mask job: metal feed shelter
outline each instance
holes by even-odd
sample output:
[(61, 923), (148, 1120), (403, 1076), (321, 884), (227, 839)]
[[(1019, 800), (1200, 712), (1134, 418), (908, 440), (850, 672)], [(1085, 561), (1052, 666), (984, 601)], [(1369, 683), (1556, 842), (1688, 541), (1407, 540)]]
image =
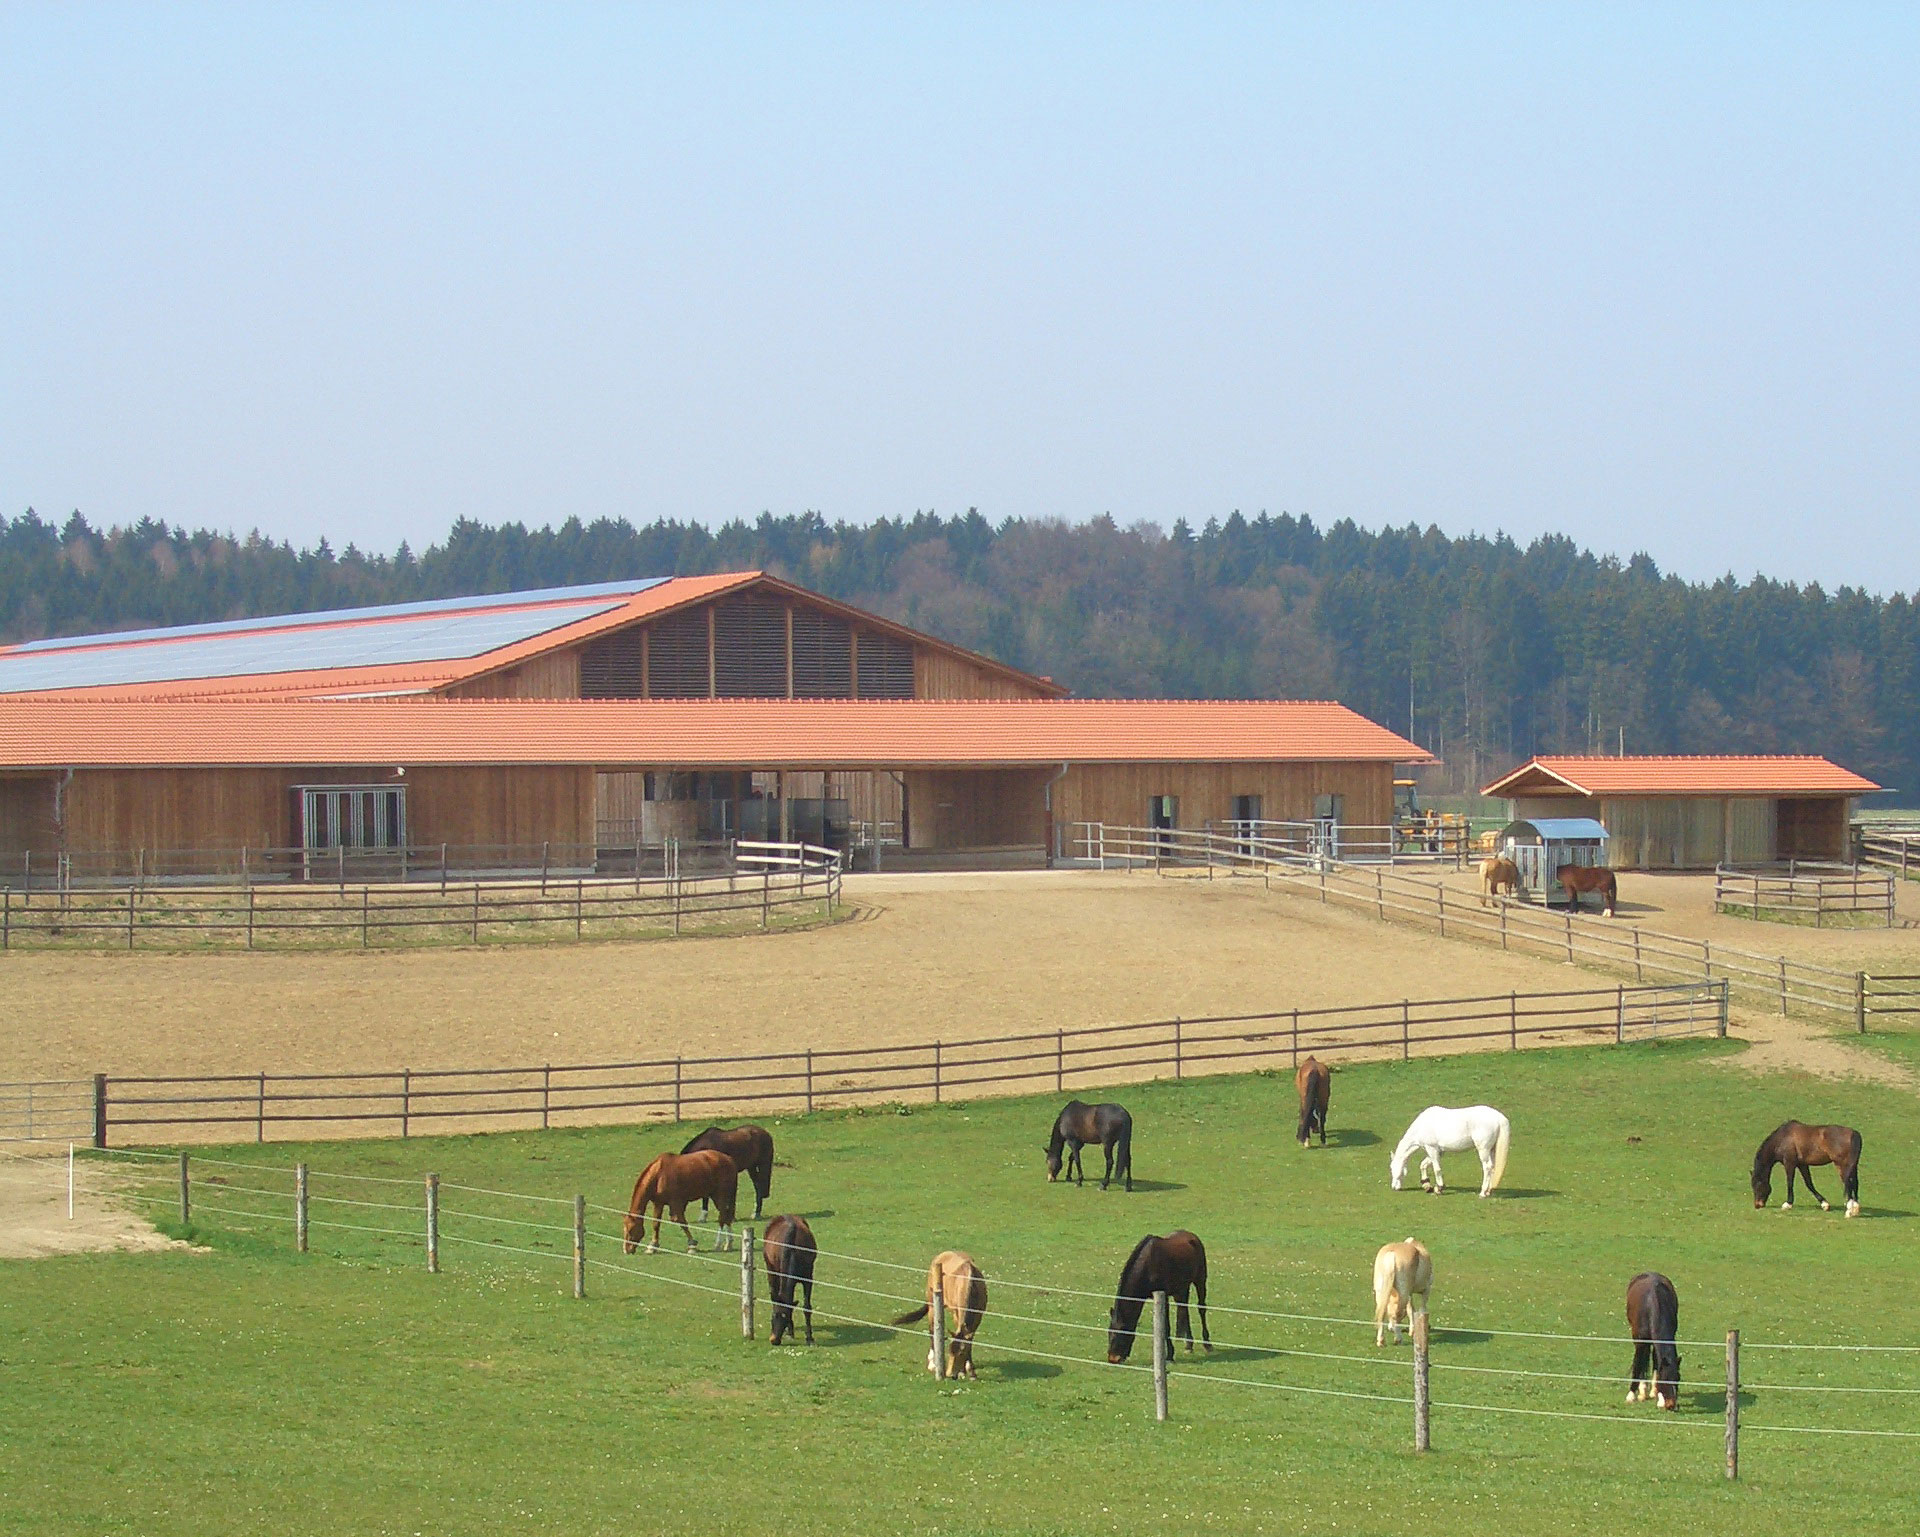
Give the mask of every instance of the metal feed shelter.
[(1606, 864), (1607, 829), (1592, 818), (1541, 818), (1511, 822), (1500, 834), (1500, 849), (1517, 867), (1523, 893), (1547, 902), (1555, 890), (1555, 872), (1564, 865), (1598, 866)]

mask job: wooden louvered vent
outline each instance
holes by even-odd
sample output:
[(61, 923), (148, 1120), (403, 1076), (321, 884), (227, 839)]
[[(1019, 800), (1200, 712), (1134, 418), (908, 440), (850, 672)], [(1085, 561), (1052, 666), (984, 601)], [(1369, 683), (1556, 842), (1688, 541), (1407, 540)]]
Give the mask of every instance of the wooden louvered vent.
[(749, 597), (720, 602), (714, 609), (714, 659), (717, 693), (724, 698), (780, 698), (787, 694), (786, 605)]
[(793, 695), (799, 698), (848, 698), (852, 696), (852, 629), (847, 621), (812, 609), (796, 607), (793, 612)]
[(863, 699), (909, 699), (915, 696), (914, 652), (911, 643), (895, 637), (863, 630), (857, 640), (857, 674), (858, 696)]
[(643, 642), (642, 627), (632, 626), (594, 640), (581, 653), (580, 687), (582, 697), (592, 699), (630, 699), (644, 697)]
[(704, 608), (667, 616), (655, 622), (650, 628), (649, 695), (656, 698), (702, 698), (710, 696), (708, 616)]

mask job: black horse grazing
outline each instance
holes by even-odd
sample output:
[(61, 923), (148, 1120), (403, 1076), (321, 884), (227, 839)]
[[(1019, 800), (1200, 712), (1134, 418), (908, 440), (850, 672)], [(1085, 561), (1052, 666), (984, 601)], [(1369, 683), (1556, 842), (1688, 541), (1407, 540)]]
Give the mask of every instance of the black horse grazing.
[(1317, 1125), (1322, 1147), (1326, 1145), (1326, 1119), (1330, 1090), (1330, 1070), (1311, 1055), (1296, 1070), (1296, 1086), (1300, 1107), (1300, 1116), (1296, 1137), (1297, 1142), (1303, 1147), (1309, 1144), (1310, 1135)]
[(1627, 1287), (1626, 1314), (1635, 1347), (1627, 1397), (1628, 1404), (1656, 1396), (1662, 1409), (1676, 1410), (1680, 1360), (1675, 1343), (1678, 1325), (1677, 1293), (1671, 1281), (1661, 1273), (1647, 1272), (1636, 1276)]
[(1156, 1291), (1165, 1291), (1177, 1304), (1177, 1336), (1184, 1338), (1190, 1354), (1194, 1346), (1187, 1301), (1190, 1286), (1196, 1294), (1204, 1348), (1211, 1352), (1206, 1296), (1207, 1268), (1203, 1243), (1189, 1231), (1177, 1230), (1165, 1236), (1147, 1235), (1137, 1244), (1124, 1265), (1109, 1319), (1109, 1362), (1117, 1365), (1128, 1359), (1141, 1312)]
[(1131, 1116), (1121, 1105), (1110, 1103), (1092, 1107), (1078, 1100), (1070, 1102), (1058, 1116), (1046, 1151), (1049, 1183), (1059, 1178), (1062, 1170), (1062, 1149), (1066, 1150), (1066, 1165), (1069, 1176), (1082, 1184), (1081, 1152), (1083, 1145), (1098, 1142), (1102, 1147), (1106, 1164), (1100, 1187), (1105, 1190), (1116, 1175), (1123, 1179), (1127, 1191), (1131, 1192)]
[[(698, 1151), (712, 1150), (724, 1153), (751, 1179), (755, 1193), (754, 1219), (759, 1221), (764, 1203), (770, 1193), (774, 1154), (773, 1138), (765, 1129), (757, 1125), (745, 1125), (731, 1129), (710, 1127), (690, 1140), (681, 1150), (682, 1154)], [(706, 1214), (706, 1202), (702, 1203), (702, 1215)]]
[(794, 1332), (794, 1311), (798, 1288), (805, 1288), (805, 1336), (807, 1344), (813, 1345), (812, 1312), (813, 1272), (818, 1248), (808, 1223), (799, 1215), (781, 1214), (769, 1221), (762, 1246), (767, 1273), (769, 1294), (773, 1304), (769, 1340), (775, 1346)]
[(1770, 1196), (1772, 1166), (1779, 1162), (1787, 1170), (1787, 1191), (1781, 1210), (1791, 1210), (1796, 1174), (1825, 1211), (1831, 1207), (1812, 1184), (1809, 1167), (1832, 1163), (1842, 1176), (1846, 1217), (1858, 1215), (1858, 1167), (1863, 1141), (1857, 1129), (1838, 1125), (1812, 1126), (1789, 1120), (1764, 1139), (1756, 1154), (1751, 1179), (1755, 1208), (1764, 1208)]

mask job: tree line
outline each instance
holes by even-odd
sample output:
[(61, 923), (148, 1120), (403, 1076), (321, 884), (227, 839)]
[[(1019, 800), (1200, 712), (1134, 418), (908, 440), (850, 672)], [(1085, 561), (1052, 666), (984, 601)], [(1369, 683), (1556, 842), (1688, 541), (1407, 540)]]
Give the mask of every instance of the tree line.
[(1106, 516), (1078, 524), (923, 513), (854, 525), (807, 514), (723, 523), (567, 519), (549, 527), (457, 521), (442, 544), (389, 554), (177, 528), (153, 521), (97, 529), (78, 513), (57, 524), (30, 511), (0, 525), (0, 639), (12, 640), (631, 578), (758, 568), (1058, 680), (1081, 695), (1336, 698), (1445, 756), (1453, 785), (1480, 780), (1536, 751), (1824, 753), (1920, 800), (1920, 602), (1766, 579), (1690, 583), (1662, 573), (1650, 557), (1598, 557), (1565, 538), (1454, 537), (1412, 525), (1375, 531), (1284, 514), (1122, 527)]

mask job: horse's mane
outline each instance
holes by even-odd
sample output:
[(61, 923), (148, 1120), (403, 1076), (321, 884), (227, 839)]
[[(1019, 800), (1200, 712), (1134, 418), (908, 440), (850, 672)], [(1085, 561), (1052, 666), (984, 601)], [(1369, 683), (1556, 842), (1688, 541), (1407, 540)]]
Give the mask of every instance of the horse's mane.
[(1775, 1147), (1792, 1122), (1782, 1123), (1762, 1141), (1755, 1155), (1753, 1167), (1753, 1176), (1757, 1179), (1771, 1163), (1777, 1161)]
[(707, 1138), (722, 1135), (723, 1129), (717, 1126), (710, 1126), (686, 1143), (680, 1151), (683, 1156), (698, 1150), (698, 1145)]
[(1130, 1296), (1129, 1285), (1136, 1273), (1136, 1269), (1143, 1266), (1143, 1256), (1150, 1246), (1157, 1241), (1157, 1235), (1150, 1234), (1143, 1237), (1136, 1245), (1123, 1266), (1119, 1291), (1120, 1297)]

